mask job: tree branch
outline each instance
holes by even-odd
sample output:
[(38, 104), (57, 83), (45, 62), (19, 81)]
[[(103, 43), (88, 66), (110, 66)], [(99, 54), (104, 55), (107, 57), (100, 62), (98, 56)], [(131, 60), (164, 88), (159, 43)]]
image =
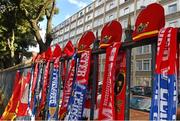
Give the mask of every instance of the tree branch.
[(52, 0), (45, 0), (47, 1), (43, 4), (38, 13), (39, 13), (35, 19), (37, 22), (41, 16), (46, 8)]
[(55, 10), (55, 0), (53, 0), (52, 7), (49, 18), (52, 22), (52, 18), (54, 14)]
[(45, 11), (46, 19), (48, 20), (50, 16), (50, 14), (47, 8)]
[(51, 30), (52, 32), (52, 18), (54, 14), (55, 10), (55, 0), (53, 0), (52, 7), (51, 12), (50, 10), (50, 14), (47, 18), (47, 22), (46, 33), (46, 40), (45, 44), (46, 46), (50, 46), (52, 39)]

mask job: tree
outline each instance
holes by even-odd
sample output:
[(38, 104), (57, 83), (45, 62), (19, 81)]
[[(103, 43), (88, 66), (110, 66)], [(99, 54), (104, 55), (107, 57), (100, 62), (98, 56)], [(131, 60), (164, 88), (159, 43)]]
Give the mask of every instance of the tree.
[(22, 57), (24, 53), (27, 53), (27, 49), (29, 45), (35, 45), (35, 43), (33, 35), (29, 26), (30, 26), (28, 22), (25, 19), (21, 18), (22, 15), (18, 8), (15, 4), (14, 2), (4, 1), (2, 1), (0, 5), (0, 47), (0, 68), (6, 68), (12, 66), (21, 62), (21, 58), (20, 53), (21, 53)]
[[(58, 13), (58, 9), (55, 6), (55, 0), (19, 0), (18, 5), (18, 7), (25, 17), (25, 18), (29, 23), (31, 26), (31, 28), (36, 38), (36, 40), (39, 45), (40, 53), (44, 52), (50, 45), (53, 39), (52, 38), (52, 33), (51, 35), (52, 27), (52, 18), (54, 14)], [(46, 34), (45, 41), (44, 43), (43, 40), (41, 36), (39, 31), (40, 29), (38, 25), (39, 23), (43, 18), (43, 16), (45, 16), (47, 20)]]
[[(55, 0), (3, 0), (0, 4), (0, 63), (1, 63), (0, 67), (5, 67), (5, 68), (16, 64), (21, 62), (20, 55), (23, 55), (23, 53), (26, 53), (25, 55), (29, 55), (29, 53), (27, 54), (27, 49), (29, 45), (34, 45), (37, 43), (39, 44), (40, 52), (40, 53), (44, 51), (50, 46), (52, 39), (51, 30), (52, 32), (52, 19), (53, 15), (58, 13), (58, 9), (55, 6)], [(47, 25), (45, 41), (44, 43), (43, 40), (40, 35), (40, 33), (39, 22), (43, 20), (44, 19), (48, 20), (47, 21)], [(9, 60), (11, 61), (6, 61)]]

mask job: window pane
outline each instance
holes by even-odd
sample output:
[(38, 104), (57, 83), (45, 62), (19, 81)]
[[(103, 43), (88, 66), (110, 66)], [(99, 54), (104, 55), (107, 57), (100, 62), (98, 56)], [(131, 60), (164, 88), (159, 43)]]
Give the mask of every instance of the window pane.
[(151, 46), (147, 45), (143, 47), (143, 53), (149, 53), (149, 49), (150, 47)]
[(137, 60), (136, 63), (136, 69), (137, 71), (141, 71), (142, 69), (142, 60)]
[(177, 11), (177, 4), (175, 4), (168, 6), (168, 8), (169, 14), (173, 13)]
[(137, 50), (137, 54), (142, 54), (142, 47), (138, 47)]
[(148, 60), (144, 60), (143, 63), (143, 70), (145, 71), (149, 71), (150, 70), (149, 66), (150, 68), (150, 61)]

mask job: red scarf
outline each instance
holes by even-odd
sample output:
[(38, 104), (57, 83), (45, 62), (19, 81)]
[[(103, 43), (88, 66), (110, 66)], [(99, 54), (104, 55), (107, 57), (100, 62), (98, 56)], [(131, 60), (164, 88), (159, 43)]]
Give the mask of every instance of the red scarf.
[(118, 54), (118, 52), (120, 47), (120, 43), (114, 43), (113, 45), (108, 47), (106, 50), (106, 58), (105, 67), (104, 78), (102, 88), (102, 94), (99, 109), (99, 114), (98, 119), (101, 120), (115, 120), (115, 116), (114, 99), (114, 83), (115, 79), (114, 77), (115, 73), (116, 61)]
[(59, 113), (60, 119), (64, 119), (67, 112), (67, 108), (69, 100), (71, 94), (73, 81), (74, 77), (75, 67), (75, 60), (73, 60), (71, 61), (70, 70), (68, 74), (67, 80), (66, 80), (64, 85), (63, 94), (61, 106)]
[(118, 54), (118, 56), (116, 62), (116, 72), (114, 85), (115, 99), (115, 120), (124, 120), (125, 112), (125, 105), (126, 89), (126, 83), (125, 79), (126, 71), (126, 53), (122, 51), (121, 50)]

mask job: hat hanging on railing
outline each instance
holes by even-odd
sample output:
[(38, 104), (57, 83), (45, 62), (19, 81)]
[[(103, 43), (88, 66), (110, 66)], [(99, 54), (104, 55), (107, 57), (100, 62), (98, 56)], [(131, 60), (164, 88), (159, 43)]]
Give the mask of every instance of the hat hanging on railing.
[(51, 59), (52, 58), (52, 54), (53, 54), (50, 46), (46, 51), (45, 54), (45, 59), (46, 61)]
[(62, 52), (60, 47), (57, 43), (56, 45), (53, 53), (53, 58), (56, 59), (56, 58), (61, 56)]
[(147, 38), (158, 36), (159, 30), (164, 27), (165, 23), (165, 20), (164, 9), (160, 4), (154, 3), (147, 6), (147, 7), (140, 12), (136, 20), (135, 27), (135, 29), (133, 33), (133, 40), (136, 41), (141, 40)]
[(89, 31), (88, 31), (84, 33), (79, 41), (78, 46), (78, 53), (80, 53), (84, 51), (85, 50), (89, 49), (91, 44), (95, 41), (95, 37), (93, 32)]
[(70, 39), (64, 48), (63, 51), (64, 56), (68, 56), (69, 57), (73, 55), (75, 50), (75, 49)]
[(117, 21), (113, 20), (113, 21), (107, 23), (103, 28), (101, 32), (101, 35), (100, 48), (107, 48), (105, 47), (109, 46), (114, 42), (119, 42), (121, 41), (122, 33), (122, 28), (121, 24)]

